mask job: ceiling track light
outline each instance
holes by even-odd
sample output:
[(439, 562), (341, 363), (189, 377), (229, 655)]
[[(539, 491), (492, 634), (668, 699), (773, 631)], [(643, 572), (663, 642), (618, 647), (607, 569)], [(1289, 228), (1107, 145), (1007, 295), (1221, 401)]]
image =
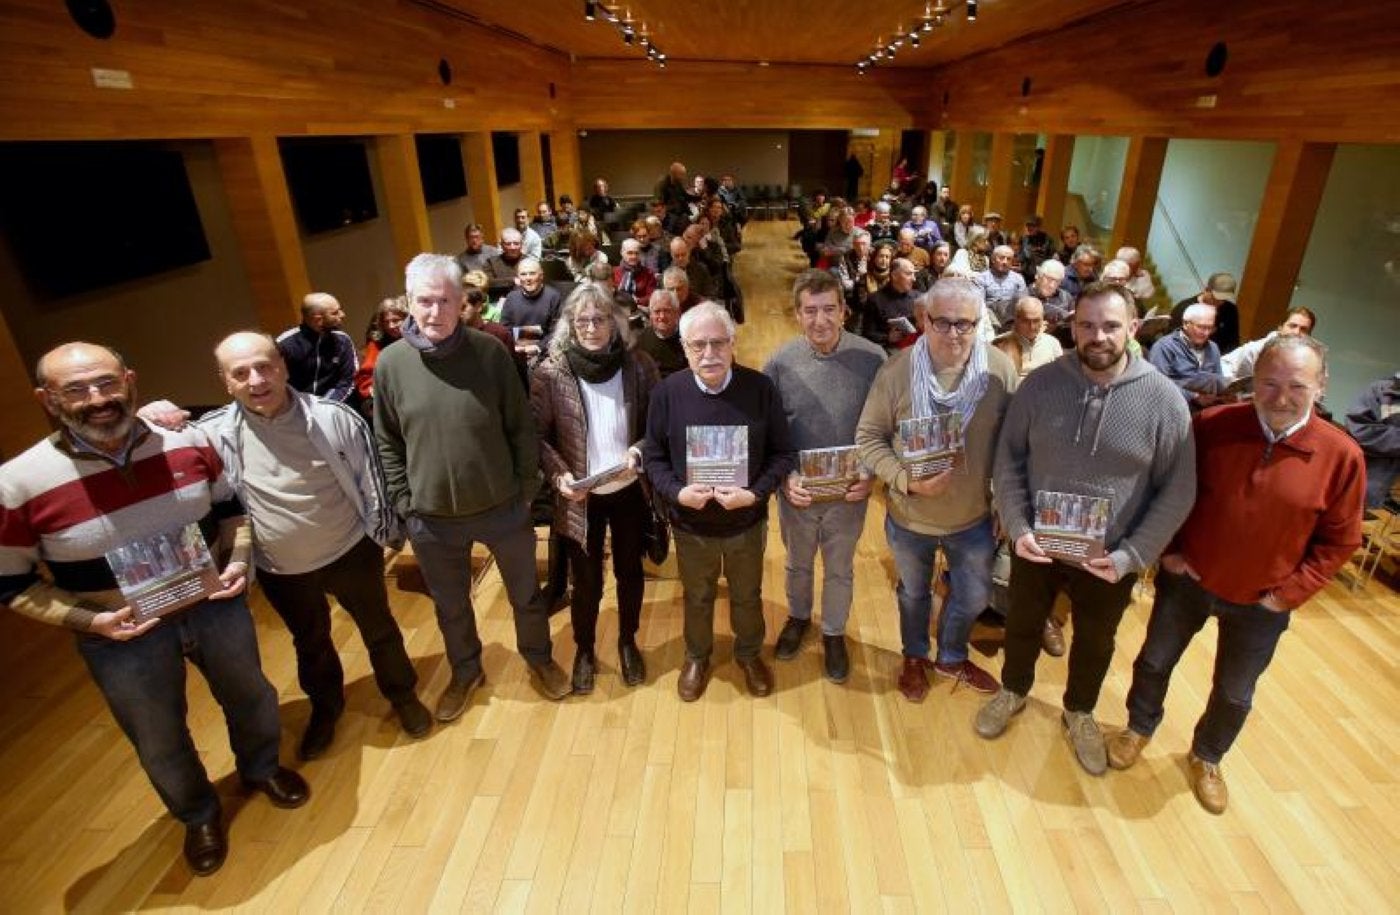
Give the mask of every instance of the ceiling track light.
[(584, 7), (584, 16), (587, 21), (595, 21), (596, 17), (596, 10), (597, 4), (592, 0), (585, 0)]
[(909, 40), (911, 45), (916, 48), (920, 46), (920, 38), (919, 33), (915, 32), (910, 34)]
[[(881, 61), (894, 59), (898, 50), (907, 42), (913, 48), (921, 48), (922, 37), (947, 24), (957, 1), (941, 0), (925, 0), (923, 15), (911, 25), (906, 33), (903, 24), (897, 24), (888, 43), (882, 37), (877, 37), (874, 52), (857, 62), (856, 67), (858, 73), (864, 75), (868, 69)], [(961, 0), (966, 8), (967, 22), (977, 22), (979, 0)]]
[(967, 20), (970, 22), (975, 22), (977, 18), (978, 6), (978, 0), (966, 0)]

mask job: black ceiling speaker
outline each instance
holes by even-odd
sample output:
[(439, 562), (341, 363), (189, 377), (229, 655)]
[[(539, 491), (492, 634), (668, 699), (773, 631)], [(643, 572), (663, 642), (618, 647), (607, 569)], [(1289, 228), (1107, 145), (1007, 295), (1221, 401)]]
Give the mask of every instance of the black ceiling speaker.
[(1205, 71), (1208, 77), (1217, 77), (1224, 71), (1228, 58), (1228, 50), (1225, 42), (1221, 41), (1213, 45), (1207, 55), (1205, 65)]
[(444, 57), (438, 62), (437, 71), (441, 83), (445, 86), (451, 85), (453, 78), (453, 73), (451, 65)]
[(114, 34), (116, 25), (114, 12), (108, 0), (66, 0), (66, 5), (72, 19), (83, 31), (94, 38), (105, 39), (109, 38)]
[(1023, 78), (1020, 91), (1022, 97), (1027, 97), (1030, 93), (1032, 85), (1032, 81), (1031, 77), (1027, 76)]

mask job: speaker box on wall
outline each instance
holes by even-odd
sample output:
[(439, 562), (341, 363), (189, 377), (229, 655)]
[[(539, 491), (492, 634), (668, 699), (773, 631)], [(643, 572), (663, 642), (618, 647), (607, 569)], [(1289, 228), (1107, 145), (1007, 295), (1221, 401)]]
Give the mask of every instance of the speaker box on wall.
[(66, 5), (72, 19), (84, 32), (93, 37), (101, 39), (108, 39), (114, 34), (116, 24), (114, 12), (108, 0), (66, 0)]

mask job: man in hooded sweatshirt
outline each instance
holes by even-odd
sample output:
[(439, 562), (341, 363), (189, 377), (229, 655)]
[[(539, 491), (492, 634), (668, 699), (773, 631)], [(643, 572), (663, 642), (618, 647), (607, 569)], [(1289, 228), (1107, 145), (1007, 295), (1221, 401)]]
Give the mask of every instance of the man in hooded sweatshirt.
[(571, 692), (570, 678), (552, 658), (547, 606), (531, 600), (536, 588), (534, 538), (527, 507), (539, 485), (537, 430), (513, 360), (494, 338), (461, 324), (462, 289), (460, 267), (450, 255), (419, 254), (408, 264), (406, 274), (410, 316), (403, 326), (402, 345), (385, 349), (375, 366), (375, 435), (384, 470), (388, 497), (400, 515), (432, 597), (453, 675), (435, 710), (438, 721), (452, 721), (463, 713), (473, 692), (485, 679), (470, 589), (469, 557), (474, 541), (482, 541), (493, 553), (514, 614), (518, 650), (527, 661), (536, 689), (547, 698), (559, 700)]
[[(1013, 398), (1003, 423), (994, 472), (994, 490), (1002, 524), (1013, 545), (1002, 688), (976, 715), (976, 729), (983, 738), (997, 738), (1024, 707), (1034, 679), (1044, 625), (1059, 590), (1069, 594), (1074, 622), (1061, 721), (1081, 767), (1097, 776), (1107, 769), (1106, 748), (1093, 713), (1114, 649), (1116, 630), (1130, 599), (1137, 576), (1155, 561), (1192, 508), (1195, 494), (1194, 446), (1188, 409), (1175, 384), (1126, 348), (1138, 326), (1131, 292), (1096, 281), (1080, 292), (1073, 321), (1075, 350), (1028, 376)], [(1103, 556), (1072, 561), (1049, 556), (1034, 529), (1033, 514), (1041, 492), (1108, 500), (1108, 512), (1101, 520)]]

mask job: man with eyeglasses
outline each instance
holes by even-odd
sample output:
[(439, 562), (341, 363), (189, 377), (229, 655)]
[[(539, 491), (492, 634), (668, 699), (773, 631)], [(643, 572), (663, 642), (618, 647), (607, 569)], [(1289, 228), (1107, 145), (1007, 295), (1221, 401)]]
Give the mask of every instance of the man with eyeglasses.
[[(968, 651), (969, 636), (977, 615), (987, 606), (991, 591), (992, 564), (996, 548), (989, 485), (997, 436), (1018, 376), (1007, 356), (978, 338), (977, 329), (984, 307), (981, 289), (970, 279), (951, 277), (936, 282), (923, 301), (924, 338), (889, 360), (876, 377), (855, 432), (861, 460), (887, 486), (886, 536), (895, 560), (903, 660), (897, 686), (908, 702), (922, 702), (929, 692), (928, 671), (982, 693), (994, 693), (999, 686), (994, 677), (971, 661)], [(964, 448), (959, 465), (917, 480), (895, 446), (901, 420), (954, 415), (961, 427)], [(938, 620), (936, 658), (930, 659), (929, 629), (932, 612), (932, 579), (938, 550), (943, 550), (951, 575), (951, 591)]]
[[(773, 689), (772, 675), (760, 656), (765, 634), (761, 591), (768, 499), (782, 484), (795, 463), (788, 426), (778, 391), (767, 375), (734, 363), (735, 322), (722, 306), (706, 300), (681, 316), (680, 329), (691, 370), (674, 373), (652, 390), (643, 454), (646, 474), (668, 504), (683, 590), (685, 661), (677, 685), (679, 697), (686, 702), (698, 700), (706, 688), (713, 645), (713, 621), (718, 579), (722, 570), (728, 586), (735, 659), (753, 696), (767, 696)], [(725, 467), (744, 482), (708, 483), (702, 459), (713, 457), (711, 446), (719, 443), (718, 452), (738, 467)]]
[(1196, 303), (1185, 309), (1181, 328), (1156, 341), (1149, 354), (1150, 363), (1179, 387), (1192, 409), (1199, 409), (1234, 399), (1223, 391), (1229, 386), (1222, 369), (1220, 349), (1210, 337), (1215, 329), (1215, 308), (1207, 304)]
[[(839, 279), (831, 272), (813, 270), (800, 274), (793, 286), (792, 301), (801, 334), (778, 349), (763, 368), (780, 394), (795, 448), (799, 451), (854, 446), (856, 425), (872, 383), (886, 357), (883, 348), (843, 330), (847, 310)], [(777, 506), (786, 556), (786, 592), (789, 615), (777, 640), (774, 655), (780, 660), (794, 659), (810, 626), (815, 595), (815, 560), (819, 550), (822, 556), (822, 639), (825, 677), (836, 683), (845, 682), (850, 672), (844, 633), (852, 604), (855, 550), (864, 525), (871, 488), (870, 474), (863, 470), (836, 497), (824, 498), (807, 488), (800, 473), (789, 474)]]
[[(1000, 437), (994, 473), (996, 501), (1002, 525), (1013, 546), (1001, 689), (975, 716), (977, 734), (991, 740), (1004, 733), (1012, 717), (1024, 710), (1034, 679), (1046, 621), (1059, 591), (1068, 593), (1074, 622), (1061, 720), (1077, 761), (1089, 774), (1100, 775), (1108, 768), (1104, 739), (1093, 714), (1113, 653), (1116, 633), (1138, 575), (1155, 561), (1189, 512), (1195, 498), (1195, 465), (1189, 411), (1174, 385), (1126, 346), (1138, 323), (1131, 293), (1109, 283), (1090, 283), (1078, 298), (1073, 323), (1075, 350), (1027, 377), (1010, 404)], [(1102, 519), (1102, 556), (1072, 560), (1048, 555), (1033, 522), (1039, 494), (1107, 500), (1107, 514)]]
[(1058, 359), (1063, 353), (1063, 347), (1056, 338), (1044, 332), (1045, 327), (1044, 308), (1040, 300), (1032, 296), (1023, 296), (1016, 304), (1013, 329), (995, 338), (992, 344), (1009, 357), (1017, 370), (1019, 377), (1023, 378), (1033, 370)]
[[(300, 775), (279, 766), (280, 725), (276, 692), (262, 673), (253, 621), (245, 600), (250, 546), (249, 530), (217, 453), (203, 432), (190, 426), (177, 432), (150, 426), (134, 415), (135, 375), (114, 350), (86, 343), (67, 343), (42, 356), (35, 370), (38, 400), (61, 429), (0, 467), (0, 604), (35, 620), (75, 630), (78, 651), (169, 812), (185, 825), (184, 857), (195, 875), (213, 874), (225, 860), (227, 849), (219, 799), (190, 736), (186, 719), (186, 657), (200, 669), (225, 717), (238, 772), (245, 788), (264, 792), (275, 806), (290, 808), (306, 803), (310, 790)], [(139, 621), (120, 588), (108, 555), (154, 536), (175, 532), (196, 523), (216, 558), (227, 552), (217, 591), (181, 610)], [(41, 579), (35, 566), (42, 559), (52, 580)]]

